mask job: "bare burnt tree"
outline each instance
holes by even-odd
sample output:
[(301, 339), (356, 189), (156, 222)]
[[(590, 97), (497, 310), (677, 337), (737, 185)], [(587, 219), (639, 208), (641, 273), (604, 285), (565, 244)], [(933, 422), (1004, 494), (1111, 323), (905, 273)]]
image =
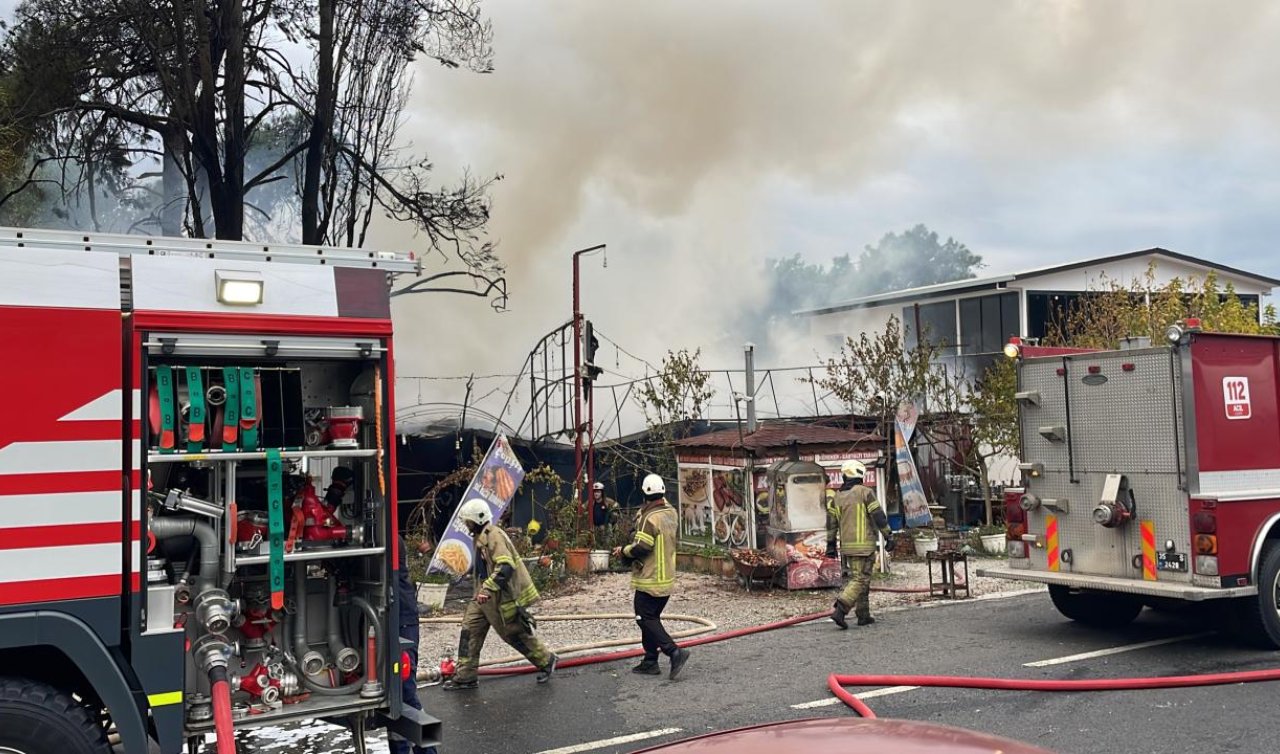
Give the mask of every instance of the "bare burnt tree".
[[(486, 72), (492, 69), (491, 29), (480, 13), (479, 0), (94, 0), (24, 0), (4, 44), (1, 75), (16, 77), (28, 91), (55, 90), (59, 97), (32, 97), (0, 112), (18, 112), (42, 124), (30, 150), (31, 173), (0, 204), (42, 181), (54, 180), (67, 198), (87, 196), (91, 205), (109, 175), (115, 197), (133, 193), (136, 203), (156, 208), (141, 224), (165, 231), (240, 240), (249, 233), (299, 238), (305, 243), (362, 246), (375, 211), (416, 225), (445, 258), (462, 261), (469, 286), (438, 287), (425, 280), (400, 291), (454, 290), (506, 301), (502, 266), (482, 234), (489, 217), (488, 189), (495, 178), (476, 181), (466, 174), (453, 188), (432, 187), (430, 161), (414, 158), (400, 135), (413, 61), (426, 57), (447, 67)], [(51, 59), (69, 61), (51, 73), (32, 61)], [(292, 200), (282, 199), (282, 186), (293, 186)], [(309, 49), (313, 65), (299, 65)], [(142, 172), (147, 161), (161, 169)], [(432, 280), (459, 278), (451, 272)]]

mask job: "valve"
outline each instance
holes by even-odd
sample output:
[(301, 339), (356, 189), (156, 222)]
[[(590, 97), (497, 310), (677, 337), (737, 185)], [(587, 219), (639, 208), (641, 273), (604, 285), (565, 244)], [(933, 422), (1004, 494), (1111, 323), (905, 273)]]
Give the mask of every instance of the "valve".
[(310, 541), (347, 541), (349, 530), (337, 520), (333, 508), (325, 505), (318, 497), (312, 480), (308, 477), (302, 491), (301, 507), (304, 517), (303, 539)]
[(1092, 517), (1095, 523), (1107, 528), (1115, 528), (1123, 525), (1134, 517), (1135, 507), (1135, 498), (1126, 475), (1119, 474), (1108, 474), (1106, 479), (1100, 501), (1093, 510)]
[(195, 598), (194, 606), (197, 620), (210, 634), (221, 634), (231, 627), (233, 620), (239, 612), (238, 602), (230, 597), (226, 591), (213, 587), (202, 592)]
[(232, 676), (230, 680), (232, 689), (243, 691), (267, 704), (273, 704), (279, 701), (282, 695), (281, 684), (279, 680), (272, 677), (269, 670), (260, 662), (244, 676)]

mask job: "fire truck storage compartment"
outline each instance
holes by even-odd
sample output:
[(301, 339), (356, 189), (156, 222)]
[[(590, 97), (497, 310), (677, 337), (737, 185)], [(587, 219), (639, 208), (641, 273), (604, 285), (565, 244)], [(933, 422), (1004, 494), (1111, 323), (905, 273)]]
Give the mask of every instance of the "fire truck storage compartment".
[(215, 666), (226, 665), (236, 728), (385, 708), (395, 657), (388, 656), (396, 637), (387, 637), (387, 536), (385, 430), (385, 405), (376, 395), (385, 388), (381, 344), (298, 338), (276, 342), (222, 337), (206, 341), (150, 335), (145, 353), (142, 420), (147, 474), (147, 633), (183, 631), (188, 645), (185, 688), (187, 734), (196, 735), (213, 730), (210, 674)]
[[(1192, 552), (1185, 482), (1186, 458), (1182, 412), (1183, 354), (1163, 347), (1025, 360), (1021, 366), (1019, 390), (1037, 393), (1038, 401), (1022, 400), (1022, 461), (1039, 464), (1039, 474), (1025, 481), (1030, 502), (1026, 529), (1043, 537), (1029, 552), (1032, 569), (1143, 580), (1143, 521), (1152, 522), (1159, 552), (1165, 552), (1168, 541), (1174, 545), (1166, 560), (1173, 567), (1194, 557), (1176, 558)], [(1094, 519), (1094, 512), (1107, 495), (1108, 479), (1115, 485), (1120, 476), (1132, 493), (1132, 517), (1110, 527)], [(1189, 563), (1184, 570), (1160, 571), (1161, 581), (1193, 581)], [(1051, 521), (1056, 530), (1056, 541), (1048, 541)]]

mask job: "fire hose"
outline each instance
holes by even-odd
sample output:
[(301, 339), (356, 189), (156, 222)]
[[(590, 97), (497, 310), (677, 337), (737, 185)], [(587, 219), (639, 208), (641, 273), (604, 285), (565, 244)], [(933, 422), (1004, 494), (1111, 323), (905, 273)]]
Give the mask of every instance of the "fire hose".
[(214, 666), (209, 672), (213, 710), (214, 714), (217, 754), (236, 754), (230, 694), (230, 689), (225, 666)]
[[(681, 647), (693, 647), (773, 630), (829, 617), (829, 610), (700, 637), (681, 643)], [(560, 661), (557, 668), (569, 668), (642, 657), (645, 651), (641, 647), (628, 650), (601, 653)], [(531, 664), (507, 665), (523, 659), (517, 656), (481, 662), (479, 675), (515, 675), (533, 673), (536, 669)], [(699, 635), (715, 629), (715, 624), (708, 620), (694, 616), (672, 614), (663, 617), (667, 619), (701, 623), (703, 628), (685, 630), (671, 635), (676, 639)], [(636, 644), (637, 640), (609, 640), (590, 644), (554, 649), (555, 654), (569, 653), (609, 647)], [(633, 613), (614, 614), (538, 616), (539, 621), (590, 619), (634, 619)], [(930, 588), (904, 588), (872, 587), (872, 592), (905, 593), (928, 593)], [(421, 624), (458, 623), (462, 617), (421, 618)], [(435, 670), (418, 671), (417, 681), (435, 680)]]

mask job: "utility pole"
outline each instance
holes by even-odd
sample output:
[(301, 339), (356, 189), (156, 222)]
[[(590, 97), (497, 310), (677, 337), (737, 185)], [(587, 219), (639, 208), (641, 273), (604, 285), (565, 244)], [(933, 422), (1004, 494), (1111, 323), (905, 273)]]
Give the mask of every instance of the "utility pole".
[(601, 244), (574, 252), (572, 256), (572, 296), (574, 343), (574, 420), (575, 458), (574, 493), (577, 499), (577, 515), (578, 527), (582, 523), (584, 496), (582, 475), (583, 469), (583, 387), (582, 330), (583, 320), (580, 302), (580, 275), (579, 260), (582, 255), (604, 250), (606, 246)]

